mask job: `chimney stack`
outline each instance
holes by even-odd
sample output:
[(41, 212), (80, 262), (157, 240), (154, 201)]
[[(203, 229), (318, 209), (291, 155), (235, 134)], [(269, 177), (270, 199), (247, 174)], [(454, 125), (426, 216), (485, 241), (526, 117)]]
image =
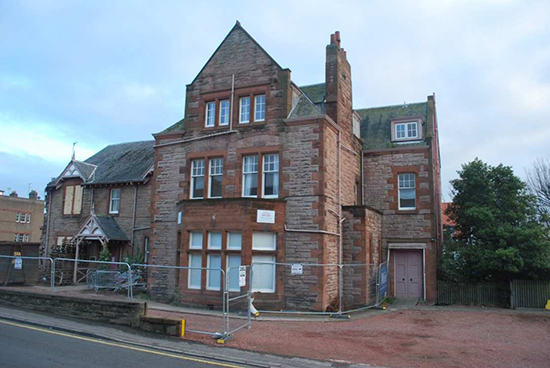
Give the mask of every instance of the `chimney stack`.
[(12, 197), (17, 198), (18, 196), (17, 192), (16, 191), (12, 191), (9, 196)]
[(35, 201), (38, 197), (38, 192), (34, 190), (31, 190), (30, 194), (29, 192), (29, 199), (35, 199)]

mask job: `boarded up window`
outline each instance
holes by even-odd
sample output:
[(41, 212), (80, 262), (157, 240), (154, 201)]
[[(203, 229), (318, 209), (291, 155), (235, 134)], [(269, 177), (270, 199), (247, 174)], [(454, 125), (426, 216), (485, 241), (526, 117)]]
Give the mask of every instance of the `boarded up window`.
[(73, 203), (74, 193), (74, 186), (66, 186), (68, 187), (65, 187), (64, 210), (63, 212), (66, 216), (68, 214), (72, 214)]
[(74, 193), (73, 214), (79, 214), (81, 213), (82, 203), (82, 186), (78, 185), (75, 188)]

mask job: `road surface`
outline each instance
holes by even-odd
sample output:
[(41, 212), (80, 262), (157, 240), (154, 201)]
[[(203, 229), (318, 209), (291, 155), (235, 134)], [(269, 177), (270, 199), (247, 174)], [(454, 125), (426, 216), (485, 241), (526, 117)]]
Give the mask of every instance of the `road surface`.
[(0, 365), (4, 368), (10, 367), (19, 368), (46, 367), (50, 368), (63, 367), (94, 368), (98, 367), (135, 368), (146, 367), (161, 368), (183, 367), (187, 368), (238, 367), (237, 365), (197, 358), (145, 348), (71, 334), (4, 320), (0, 320)]

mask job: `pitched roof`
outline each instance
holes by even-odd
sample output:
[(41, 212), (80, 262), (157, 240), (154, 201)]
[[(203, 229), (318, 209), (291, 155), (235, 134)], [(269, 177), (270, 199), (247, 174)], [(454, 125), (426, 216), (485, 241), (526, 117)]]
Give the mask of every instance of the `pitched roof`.
[(113, 217), (103, 216), (95, 216), (96, 220), (103, 231), (106, 238), (110, 240), (121, 241), (129, 241), (128, 237), (125, 234), (117, 222)]
[(85, 181), (89, 180), (91, 176), (96, 168), (96, 166), (92, 164), (85, 162), (74, 160), (73, 161), (74, 165), (75, 165), (82, 175)]
[(161, 132), (163, 133), (175, 131), (184, 130), (185, 126), (185, 118), (182, 118), (182, 119), (178, 121)]
[(106, 184), (130, 182), (139, 182), (143, 181), (143, 177), (153, 164), (154, 160), (154, 141), (141, 141), (117, 144), (108, 146), (85, 161), (87, 163), (96, 165), (97, 168), (92, 178), (87, 182), (90, 184)]
[[(361, 116), (361, 137), (363, 140), (363, 149), (381, 149), (394, 147), (394, 145), (391, 141), (391, 119), (418, 116), (422, 117), (426, 123), (427, 119), (428, 109), (428, 102), (422, 102), (420, 103), (414, 103), (371, 108), (354, 110)], [(426, 124), (424, 124), (424, 129), (423, 136), (426, 137)], [(426, 145), (423, 141), (419, 143), (409, 145)]]
[(298, 87), (309, 97), (309, 99), (315, 104), (323, 103), (325, 100), (325, 83), (319, 83), (317, 84), (316, 84)]
[(321, 112), (313, 102), (304, 94), (299, 99), (297, 103), (291, 111), (288, 118), (294, 118), (311, 116), (320, 115)]

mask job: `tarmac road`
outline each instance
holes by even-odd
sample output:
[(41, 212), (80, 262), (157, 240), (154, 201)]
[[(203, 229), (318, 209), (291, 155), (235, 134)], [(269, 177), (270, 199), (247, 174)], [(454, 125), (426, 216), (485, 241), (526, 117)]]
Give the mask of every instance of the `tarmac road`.
[(240, 367), (235, 365), (186, 356), (147, 348), (142, 348), (94, 338), (90, 338), (9, 321), (0, 320), (0, 366), (4, 368), (11, 367), (17, 368), (44, 367), (52, 368), (61, 367), (94, 368), (98, 367), (135, 368), (143, 367), (166, 368), (177, 367), (194, 368), (217, 367)]

